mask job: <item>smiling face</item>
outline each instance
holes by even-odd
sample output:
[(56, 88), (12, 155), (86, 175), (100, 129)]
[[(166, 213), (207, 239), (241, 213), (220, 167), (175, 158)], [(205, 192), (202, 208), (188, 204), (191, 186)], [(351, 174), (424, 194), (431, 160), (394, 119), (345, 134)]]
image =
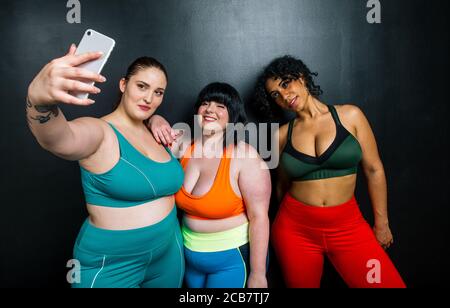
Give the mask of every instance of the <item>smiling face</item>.
[(120, 89), (123, 94), (121, 102), (122, 106), (130, 118), (137, 120), (145, 120), (152, 116), (153, 114), (162, 102), (167, 84), (167, 80), (164, 72), (159, 69), (154, 67), (141, 69), (134, 74), (127, 80), (123, 77), (120, 81)]
[(305, 81), (301, 78), (297, 79), (291, 78), (271, 78), (266, 80), (265, 87), (267, 92), (274, 102), (282, 108), (285, 109), (296, 112), (303, 109), (305, 105), (309, 92), (305, 85)]
[(223, 104), (218, 102), (213, 101), (207, 102), (206, 101), (201, 103), (198, 110), (198, 116), (199, 124), (204, 134), (207, 133), (222, 131), (224, 131), (229, 120), (229, 115), (227, 107)]

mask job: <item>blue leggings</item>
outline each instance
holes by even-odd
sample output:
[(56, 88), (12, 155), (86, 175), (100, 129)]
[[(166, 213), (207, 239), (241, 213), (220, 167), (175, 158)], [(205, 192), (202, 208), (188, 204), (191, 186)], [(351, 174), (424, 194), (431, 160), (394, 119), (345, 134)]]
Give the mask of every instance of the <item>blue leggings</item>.
[(248, 243), (240, 247), (224, 251), (214, 252), (196, 252), (184, 247), (186, 266), (185, 281), (188, 288), (245, 288), (248, 274), (250, 272), (249, 265), (249, 245)]
[(87, 219), (81, 229), (74, 248), (74, 258), (81, 263), (80, 283), (72, 283), (73, 288), (154, 288), (158, 287), (167, 288), (180, 288), (183, 280), (184, 270), (183, 244), (175, 206), (171, 213), (160, 222), (150, 226), (138, 229), (118, 231), (101, 229), (94, 226)]

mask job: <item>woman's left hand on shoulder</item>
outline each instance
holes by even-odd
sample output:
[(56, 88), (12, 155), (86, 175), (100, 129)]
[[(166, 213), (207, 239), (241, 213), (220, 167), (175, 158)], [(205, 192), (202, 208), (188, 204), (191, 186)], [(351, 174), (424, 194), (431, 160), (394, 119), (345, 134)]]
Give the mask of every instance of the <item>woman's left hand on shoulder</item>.
[(147, 125), (148, 129), (150, 130), (154, 137), (157, 142), (165, 146), (171, 146), (177, 139), (177, 138), (181, 136), (183, 132), (179, 130), (178, 131), (174, 130), (166, 120), (161, 116), (157, 115), (153, 115), (150, 119)]

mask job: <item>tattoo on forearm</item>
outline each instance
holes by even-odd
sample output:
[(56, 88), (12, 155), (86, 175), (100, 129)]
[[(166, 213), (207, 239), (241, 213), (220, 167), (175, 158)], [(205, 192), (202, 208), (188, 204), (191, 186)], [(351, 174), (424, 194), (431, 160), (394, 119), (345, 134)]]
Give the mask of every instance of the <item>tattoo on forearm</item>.
[(34, 109), (39, 113), (44, 114), (42, 115), (38, 115), (34, 117), (32, 116), (28, 116), (28, 113), (29, 109), (33, 108), (33, 106), (27, 98), (27, 119), (30, 126), (31, 124), (30, 118), (32, 120), (38, 121), (41, 124), (47, 123), (51, 118), (53, 114), (54, 118), (58, 117), (59, 113), (59, 108), (55, 105), (38, 105), (34, 106)]
[(26, 117), (28, 124), (29, 127), (31, 127), (31, 123), (32, 124), (30, 120), (30, 116), (28, 114), (29, 109), (32, 108), (32, 104), (29, 101), (27, 97), (26, 102)]

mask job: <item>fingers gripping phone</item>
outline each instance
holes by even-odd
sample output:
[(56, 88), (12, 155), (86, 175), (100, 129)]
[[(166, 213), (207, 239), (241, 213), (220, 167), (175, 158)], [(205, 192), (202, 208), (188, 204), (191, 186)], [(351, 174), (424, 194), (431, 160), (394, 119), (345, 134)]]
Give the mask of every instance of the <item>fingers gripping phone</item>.
[[(84, 63), (78, 66), (78, 67), (86, 69), (99, 74), (103, 68), (109, 57), (115, 45), (115, 41), (111, 38), (98, 32), (88, 28), (85, 32), (78, 46), (75, 54), (77, 55), (82, 54), (88, 52), (95, 52), (99, 51), (103, 52), (103, 56), (96, 60)], [(71, 92), (70, 94), (75, 96), (81, 99), (86, 99), (90, 93), (78, 92)], [(90, 85), (94, 85), (94, 82), (82, 80), (80, 80)]]

